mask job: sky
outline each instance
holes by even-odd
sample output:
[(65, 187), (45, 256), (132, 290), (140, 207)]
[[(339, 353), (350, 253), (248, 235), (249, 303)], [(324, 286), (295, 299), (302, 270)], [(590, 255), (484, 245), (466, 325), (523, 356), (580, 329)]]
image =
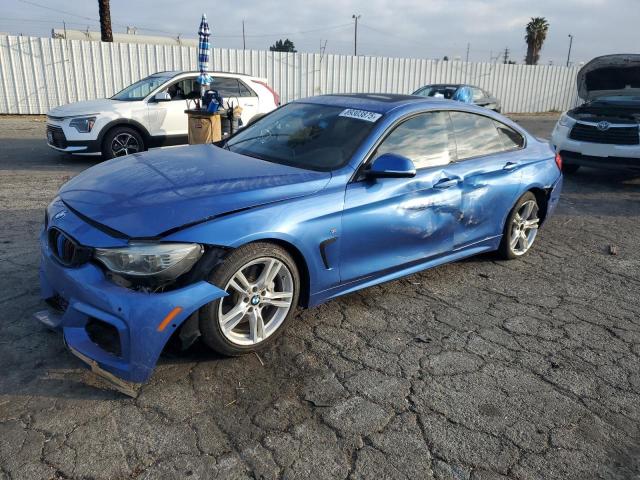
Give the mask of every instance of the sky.
[[(551, 26), (541, 53), (540, 64), (566, 64), (570, 33), (574, 38), (571, 55), (572, 62), (585, 62), (598, 55), (613, 53), (638, 53), (639, 36), (637, 23), (640, 18), (640, 0), (301, 0), (242, 0), (209, 2), (186, 0), (111, 0), (111, 13), (114, 32), (124, 32), (127, 26), (137, 27), (140, 34), (189, 37), (196, 38), (201, 13), (207, 13), (212, 31), (212, 42), (215, 47), (242, 48), (242, 20), (245, 24), (246, 49), (266, 49), (279, 38), (290, 38), (300, 52), (317, 52), (326, 43), (326, 53), (353, 54), (354, 42), (354, 14), (360, 15), (358, 26), (358, 55), (428, 58), (459, 57), (464, 61), (469, 45), (469, 60), (474, 61), (488, 61), (504, 54), (505, 47), (509, 49), (511, 59), (522, 63), (526, 52), (525, 27), (531, 16), (544, 16)], [(63, 20), (69, 28), (99, 30), (97, 0), (0, 0), (3, 14), (0, 18), (0, 32), (50, 37), (51, 28), (62, 28)]]

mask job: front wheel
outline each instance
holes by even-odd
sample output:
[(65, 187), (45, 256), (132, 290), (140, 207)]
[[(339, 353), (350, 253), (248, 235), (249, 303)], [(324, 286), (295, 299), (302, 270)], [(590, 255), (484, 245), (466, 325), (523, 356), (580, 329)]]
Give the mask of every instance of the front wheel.
[(104, 159), (111, 159), (115, 157), (123, 156), (144, 151), (145, 147), (142, 136), (135, 130), (129, 127), (115, 127), (105, 135), (102, 145), (102, 155)]
[(299, 274), (295, 262), (289, 254), (279, 246), (268, 243), (256, 243), (243, 246), (232, 252), (223, 263), (210, 276), (209, 281), (225, 290), (228, 295), (205, 306), (200, 310), (200, 328), (204, 343), (211, 348), (221, 354), (233, 356), (260, 350), (276, 339), (282, 332), (286, 324), (294, 314), (298, 301), (300, 286)]
[(520, 197), (511, 211), (505, 225), (502, 240), (498, 252), (500, 256), (506, 259), (514, 259), (522, 256), (527, 253), (533, 244), (537, 235), (540, 221), (539, 215), (539, 207), (535, 195), (531, 192), (527, 192)]

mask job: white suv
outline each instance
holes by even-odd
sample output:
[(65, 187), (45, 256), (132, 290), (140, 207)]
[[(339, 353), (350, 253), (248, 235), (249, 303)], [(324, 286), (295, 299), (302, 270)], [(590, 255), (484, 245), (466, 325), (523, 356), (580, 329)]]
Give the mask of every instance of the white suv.
[[(189, 104), (193, 107), (192, 99), (200, 96), (200, 86), (195, 82), (200, 72), (182, 72), (171, 71), (155, 73), (129, 86), (109, 99), (83, 101), (54, 108), (47, 114), (47, 139), (49, 146), (59, 151), (77, 154), (102, 155), (106, 159), (128, 154), (154, 147), (187, 144), (188, 123), (184, 112)], [(222, 97), (225, 105), (240, 105), (242, 109), (241, 122), (246, 125), (252, 118), (270, 112), (280, 104), (279, 96), (267, 83), (265, 79), (238, 74), (211, 72), (213, 82), (210, 88), (217, 90)]]
[(578, 93), (585, 103), (562, 114), (552, 134), (551, 144), (563, 159), (563, 172), (574, 173), (581, 165), (602, 168), (640, 169), (640, 54), (617, 54), (598, 57), (590, 61), (578, 72), (577, 79)]

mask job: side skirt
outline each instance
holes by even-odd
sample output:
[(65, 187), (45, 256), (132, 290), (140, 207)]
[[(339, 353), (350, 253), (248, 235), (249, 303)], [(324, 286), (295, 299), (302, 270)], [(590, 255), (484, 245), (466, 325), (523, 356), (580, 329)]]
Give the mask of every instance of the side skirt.
[(315, 306), (342, 295), (354, 292), (358, 290), (390, 281), (428, 269), (456, 261), (482, 253), (497, 250), (501, 239), (501, 235), (496, 237), (491, 237), (480, 242), (452, 252), (443, 256), (424, 260), (417, 263), (406, 265), (399, 269), (393, 270), (386, 270), (374, 275), (336, 286), (312, 295), (309, 302), (309, 307)]

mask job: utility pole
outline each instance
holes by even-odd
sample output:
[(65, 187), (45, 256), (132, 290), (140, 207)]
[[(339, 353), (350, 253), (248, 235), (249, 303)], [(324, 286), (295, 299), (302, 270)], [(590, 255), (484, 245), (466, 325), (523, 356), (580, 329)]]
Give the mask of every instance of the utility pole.
[(509, 50), (507, 46), (504, 51), (504, 59), (503, 63), (506, 64), (508, 63), (509, 57)]
[(569, 67), (570, 63), (570, 57), (572, 45), (573, 38), (574, 38), (572, 34), (569, 34), (568, 36), (570, 40), (568, 53), (567, 58), (566, 66)]
[(246, 48), (245, 31), (245, 23), (243, 18), (242, 23), (242, 28), (243, 46), (243, 50), (247, 49)]
[(113, 42), (113, 36), (111, 22), (110, 11), (110, 7), (109, 0), (98, 0), (99, 6), (99, 11), (101, 34), (101, 40), (104, 42)]
[(354, 56), (357, 56), (357, 35), (358, 19), (362, 16), (353, 14), (352, 17), (355, 21), (354, 41)]
[(467, 43), (466, 56), (466, 61), (468, 64), (469, 60), (470, 44), (471, 43)]

